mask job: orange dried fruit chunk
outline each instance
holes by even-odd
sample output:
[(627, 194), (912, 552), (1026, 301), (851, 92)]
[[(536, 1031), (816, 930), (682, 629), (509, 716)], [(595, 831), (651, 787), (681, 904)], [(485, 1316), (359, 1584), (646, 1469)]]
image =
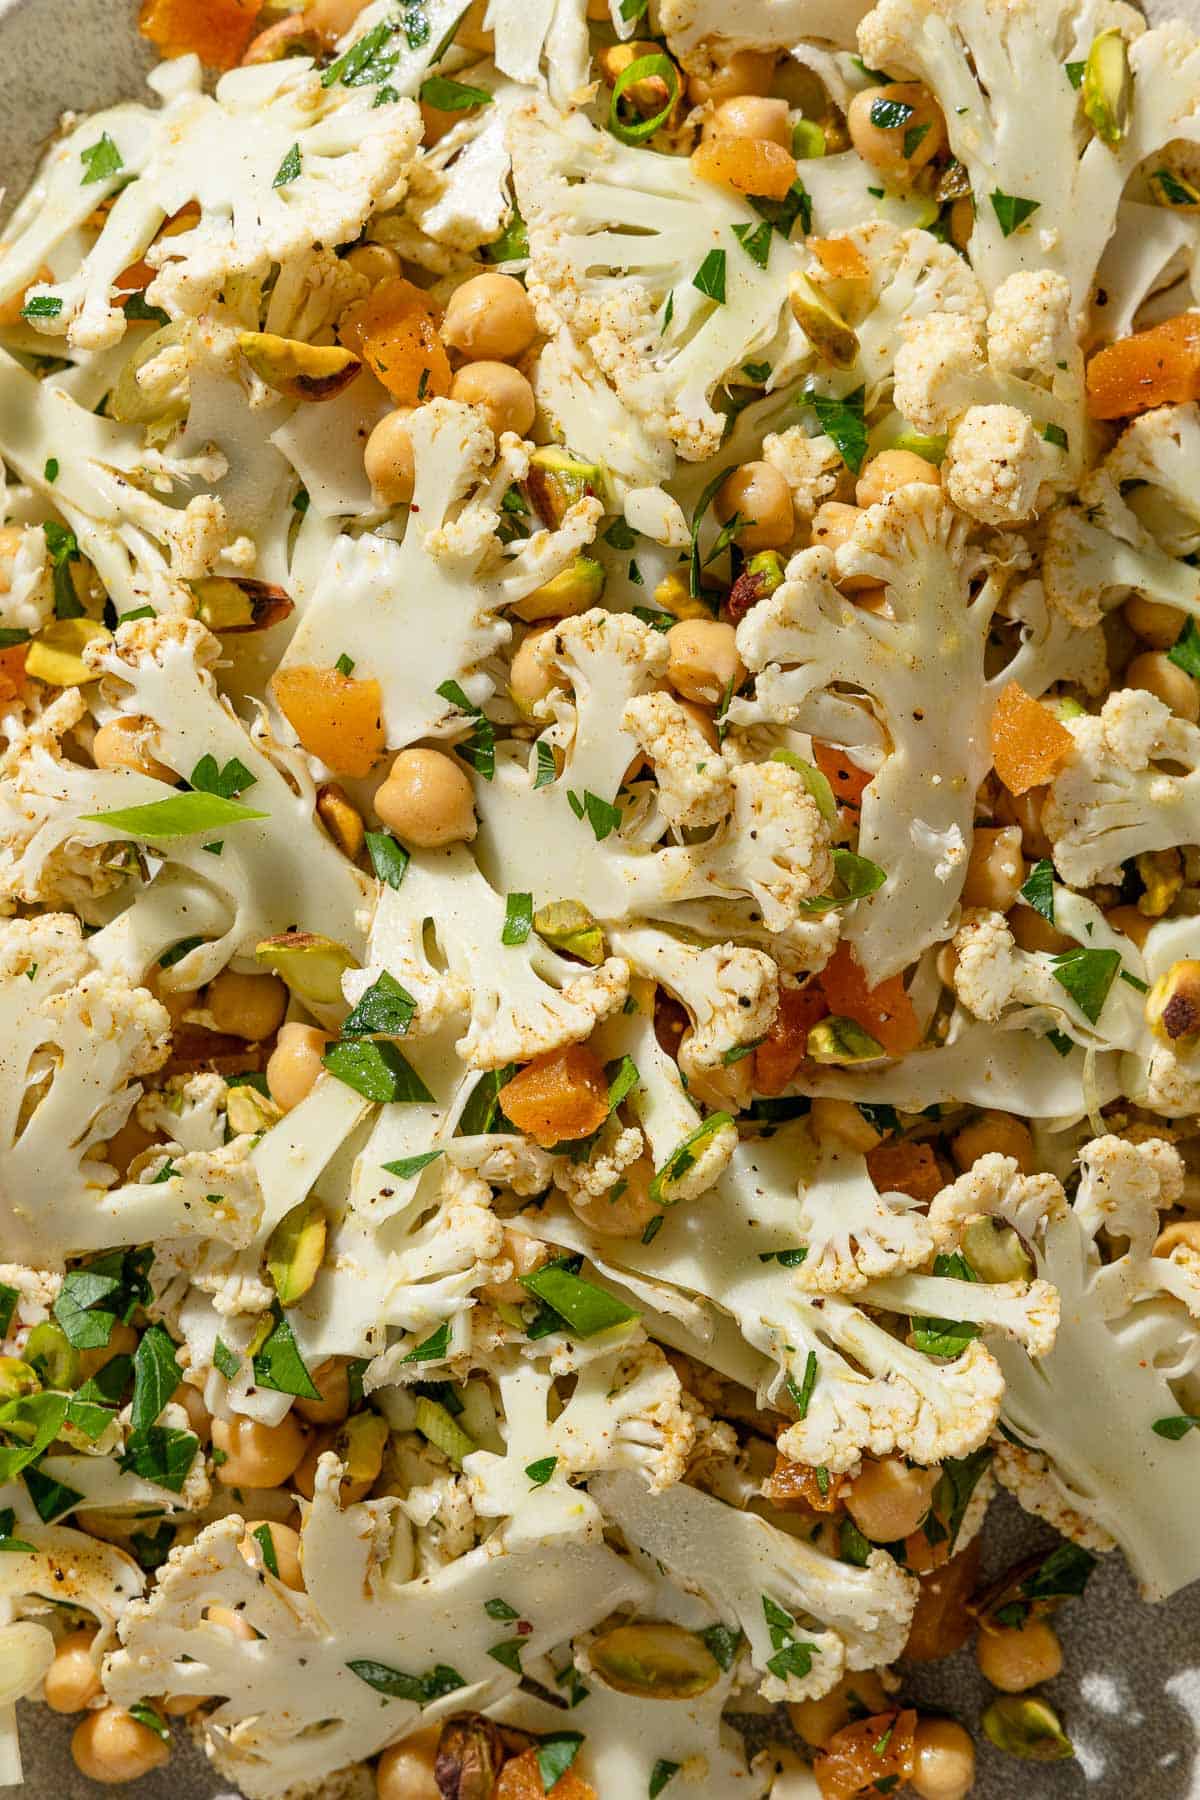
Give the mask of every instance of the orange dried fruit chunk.
[(931, 1201), (947, 1183), (930, 1144), (900, 1141), (881, 1143), (868, 1152), (866, 1158), (868, 1171), (878, 1193), (902, 1192), (919, 1201)]
[[(506, 1762), (492, 1791), (492, 1800), (546, 1800), (547, 1791), (542, 1781), (536, 1748), (531, 1748)], [(596, 1790), (569, 1767), (548, 1791), (554, 1800), (597, 1800)]]
[(801, 988), (781, 986), (777, 1012), (766, 1035), (754, 1052), (754, 1092), (768, 1096), (779, 1094), (796, 1073), (806, 1054), (808, 1032), (829, 1010), (825, 997), (814, 983)]
[(847, 1726), (836, 1732), (814, 1759), (813, 1771), (822, 1800), (854, 1800), (857, 1796), (875, 1792), (879, 1782), (893, 1776), (907, 1781), (915, 1767), (914, 1739), (917, 1716), (913, 1709), (880, 1714)]
[(1117, 419), (1165, 404), (1186, 402), (1200, 397), (1200, 313), (1183, 313), (1104, 347), (1090, 359), (1087, 369), (1088, 412), (1095, 419)]
[(0, 699), (7, 701), (16, 698), (23, 698), (27, 688), (27, 680), (25, 672), (25, 662), (29, 647), (26, 642), (0, 649)]
[(356, 679), (331, 668), (296, 665), (278, 669), (271, 679), (271, 687), (280, 708), (294, 728), (304, 749), (319, 758), (333, 773), (354, 778), (366, 776), (383, 755), (386, 747), (382, 715), (382, 692), (375, 679)]
[(990, 729), (992, 755), (997, 776), (1010, 793), (1017, 796), (1048, 782), (1062, 765), (1073, 747), (1071, 734), (1049, 709), (1030, 696), (1013, 680), (1002, 690), (993, 712)]
[(226, 70), (239, 63), (251, 39), (259, 10), (258, 0), (142, 0), (138, 29), (168, 58), (195, 53), (207, 67)]
[(889, 1055), (902, 1056), (917, 1046), (921, 1037), (921, 1029), (901, 976), (895, 975), (872, 988), (848, 944), (841, 942), (818, 979), (833, 1013), (853, 1020), (878, 1041)]
[(339, 320), (339, 334), (343, 343), (366, 361), (392, 397), (405, 406), (450, 393), (451, 373), (448, 356), (437, 330), (438, 315), (428, 295), (404, 277), (395, 277), (379, 282), (367, 297), (351, 306)]
[(841, 235), (829, 238), (811, 237), (807, 240), (807, 246), (816, 256), (826, 274), (835, 279), (865, 280), (870, 272), (869, 265), (864, 255), (852, 239)]
[(691, 156), (692, 170), (703, 180), (733, 188), (740, 192), (762, 198), (782, 200), (787, 194), (796, 176), (796, 162), (783, 147), (767, 139), (739, 138), (717, 134), (703, 140)]
[(817, 767), (828, 779), (836, 801), (840, 804), (857, 807), (861, 804), (862, 794), (873, 778), (870, 772), (858, 768), (838, 749), (813, 740), (813, 757)]
[(544, 1147), (563, 1141), (582, 1139), (597, 1129), (608, 1115), (608, 1081), (598, 1056), (584, 1045), (575, 1044), (541, 1055), (529, 1063), (498, 1091), (501, 1108), (513, 1125)]

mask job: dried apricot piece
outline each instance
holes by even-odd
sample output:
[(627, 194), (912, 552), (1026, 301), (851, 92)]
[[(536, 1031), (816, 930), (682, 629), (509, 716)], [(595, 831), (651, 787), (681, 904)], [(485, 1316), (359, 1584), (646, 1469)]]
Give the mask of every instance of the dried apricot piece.
[(902, 1192), (919, 1201), (930, 1201), (947, 1183), (930, 1144), (900, 1141), (881, 1143), (868, 1152), (866, 1158), (868, 1172), (879, 1193)]
[(26, 642), (0, 649), (0, 699), (6, 701), (16, 698), (23, 698), (27, 690), (25, 664), (29, 646)]
[(806, 1510), (822, 1513), (830, 1513), (840, 1509), (843, 1481), (840, 1475), (827, 1478), (823, 1487), (815, 1467), (794, 1461), (777, 1451), (776, 1462), (771, 1474), (763, 1484), (763, 1496), (771, 1504), (781, 1510)]
[[(981, 1539), (975, 1538), (967, 1548), (920, 1578), (917, 1601), (903, 1655), (908, 1661), (929, 1662), (954, 1654), (965, 1645), (975, 1629), (975, 1621), (966, 1606), (978, 1582), (981, 1557)], [(923, 1534), (917, 1534), (922, 1545), (926, 1542)], [(905, 1551), (915, 1541), (909, 1538)]]
[(839, 749), (813, 739), (813, 758), (816, 766), (829, 780), (836, 802), (853, 807), (860, 806), (863, 793), (873, 778), (872, 773), (859, 768)]
[(783, 147), (767, 139), (739, 138), (718, 134), (704, 139), (692, 154), (691, 165), (695, 174), (702, 179), (762, 198), (781, 200), (786, 196), (796, 176), (796, 162)]
[(338, 321), (341, 341), (367, 362), (389, 393), (401, 404), (414, 405), (427, 398), (448, 395), (452, 381), (448, 356), (437, 330), (438, 314), (428, 295), (404, 277), (395, 277), (379, 282), (367, 297), (351, 306)]
[[(492, 1793), (492, 1800), (546, 1800), (547, 1791), (541, 1775), (537, 1748), (531, 1748), (505, 1763)], [(597, 1800), (596, 1790), (569, 1767), (558, 1779), (549, 1791), (554, 1800)]]
[(780, 1093), (796, 1073), (806, 1054), (808, 1033), (830, 1009), (818, 986), (811, 983), (801, 988), (781, 986), (777, 1012), (765, 1037), (754, 1052), (754, 1092), (768, 1096)]
[(350, 777), (366, 776), (383, 755), (386, 747), (382, 715), (382, 693), (377, 680), (352, 678), (332, 668), (295, 665), (278, 669), (271, 679), (271, 688), (282, 711), (292, 725), (304, 749), (319, 758), (334, 773)]
[(847, 943), (840, 943), (818, 979), (831, 1011), (839, 1016), (851, 1019), (872, 1036), (890, 1056), (902, 1056), (917, 1046), (921, 1037), (921, 1029), (901, 976), (896, 975), (873, 987), (869, 985), (865, 974)]
[(915, 1764), (914, 1741), (917, 1716), (913, 1709), (880, 1714), (847, 1726), (833, 1735), (826, 1746), (814, 1759), (813, 1771), (822, 1800), (855, 1800), (856, 1796), (876, 1791), (879, 1782), (893, 1776), (905, 1781), (913, 1774)]
[(805, 246), (815, 254), (826, 274), (835, 279), (866, 280), (870, 272), (869, 264), (863, 253), (850, 237), (836, 236), (831, 238), (809, 237)]
[(1164, 404), (1187, 402), (1200, 396), (1200, 314), (1188, 311), (1106, 346), (1093, 356), (1087, 366), (1088, 411), (1093, 418), (1104, 420), (1130, 416)]
[(1049, 709), (1028, 695), (1016, 681), (1010, 681), (1002, 691), (993, 712), (990, 729), (991, 750), (997, 776), (1010, 793), (1018, 796), (1049, 781), (1063, 764), (1073, 747), (1071, 734)]
[(195, 53), (205, 65), (218, 69), (230, 69), (239, 63), (252, 37), (259, 10), (258, 0), (142, 0), (138, 29), (168, 58)]
[(608, 1082), (598, 1056), (584, 1045), (569, 1045), (535, 1058), (499, 1090), (500, 1106), (511, 1123), (546, 1148), (563, 1141), (581, 1139), (595, 1131), (608, 1115)]

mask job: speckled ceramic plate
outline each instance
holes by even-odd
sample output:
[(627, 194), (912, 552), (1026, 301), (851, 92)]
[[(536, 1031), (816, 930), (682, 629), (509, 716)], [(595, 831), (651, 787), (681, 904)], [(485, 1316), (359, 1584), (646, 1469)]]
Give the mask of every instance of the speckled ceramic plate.
[[(1064, 1718), (1078, 1751), (1076, 1761), (1051, 1767), (1017, 1764), (981, 1744), (977, 1800), (1200, 1800), (1200, 1584), (1161, 1607), (1143, 1606), (1119, 1557), (1110, 1557), (1093, 1576), (1085, 1602), (1069, 1605), (1055, 1621), (1066, 1647), (1065, 1673), (1045, 1690)], [(89, 111), (139, 93), (148, 59), (135, 31), (135, 0), (0, 0), (0, 177), (11, 201), (21, 193), (62, 110)], [(79, 1775), (69, 1756), (70, 1724), (41, 1709), (27, 1708), (21, 1730), (28, 1800), (87, 1800), (99, 1791)], [(969, 1654), (909, 1672), (904, 1690), (915, 1702), (958, 1715), (975, 1733), (987, 1691)], [(137, 1786), (137, 1800), (215, 1800), (229, 1789), (179, 1731), (171, 1764)], [(986, 1567), (998, 1571), (1018, 1556), (1053, 1538), (1004, 1499), (992, 1509), (986, 1535)], [(1200, 24), (1200, 0), (1148, 6), (1151, 18), (1183, 15)], [(637, 1800), (634, 1796), (604, 1794), (600, 1800)], [(1102, 1394), (1081, 1401), (1103, 1406)]]

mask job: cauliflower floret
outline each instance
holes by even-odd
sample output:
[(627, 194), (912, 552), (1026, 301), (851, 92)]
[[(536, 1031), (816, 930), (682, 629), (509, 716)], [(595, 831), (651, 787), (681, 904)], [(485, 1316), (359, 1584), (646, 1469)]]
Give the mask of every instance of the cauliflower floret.
[(615, 928), (610, 934), (612, 945), (638, 975), (655, 980), (681, 1001), (690, 1014), (691, 1028), (681, 1044), (679, 1060), (687, 1075), (722, 1067), (738, 1049), (755, 1044), (766, 1034), (778, 1008), (778, 973), (775, 963), (764, 952), (732, 943), (703, 947), (692, 945), (645, 925)]
[(0, 623), (5, 629), (38, 632), (54, 615), (54, 597), (49, 577), (50, 567), (45, 534), (39, 527), (9, 527), (0, 532)]
[(620, 1182), (624, 1174), (645, 1152), (645, 1141), (638, 1127), (624, 1126), (614, 1114), (603, 1125), (585, 1161), (574, 1161), (568, 1156), (555, 1158), (553, 1176), (555, 1184), (569, 1196), (599, 1198), (608, 1193)]
[(86, 843), (54, 830), (64, 792), (79, 792), (80, 810), (92, 797), (84, 772), (64, 756), (63, 738), (84, 718), (88, 707), (81, 688), (68, 688), (42, 710), (19, 720), (8, 717), (5, 747), (0, 752), (0, 907), (11, 913), (19, 903), (83, 909), (120, 886), (127, 874), (126, 858), (108, 842)]
[(1122, 879), (1121, 865), (1136, 855), (1200, 840), (1200, 729), (1173, 714), (1157, 697), (1136, 688), (1111, 693), (1099, 715), (1087, 715), (1067, 722), (1074, 741), (1072, 753), (1051, 784), (1044, 810), (1045, 829), (1053, 845), (1055, 864), (1065, 880), (1076, 886)]
[(971, 406), (959, 422), (944, 465), (944, 483), (950, 498), (968, 515), (995, 526), (1019, 523), (1033, 516), (1044, 475), (1043, 443), (1027, 415), (1007, 405)]
[(155, 1230), (130, 1231), (105, 1194), (116, 1172), (94, 1152), (124, 1124), (142, 1092), (136, 1078), (155, 1071), (166, 1058), (170, 1039), (170, 1015), (150, 992), (95, 968), (75, 916), (46, 914), (34, 919), (7, 921), (0, 930), (0, 1003), (4, 1016), (0, 1098), (4, 1121), (3, 1242), (8, 1253), (28, 1263), (58, 1269), (70, 1254), (151, 1238), (176, 1214), (171, 1201), (158, 1208)]
[(910, 328), (896, 353), (893, 399), (897, 408), (918, 431), (933, 435), (945, 430), (947, 420), (963, 410), (984, 364), (976, 323), (968, 317), (937, 313)]
[(1020, 376), (1030, 371), (1053, 383), (1057, 369), (1077, 358), (1078, 348), (1072, 323), (1070, 288), (1064, 277), (1047, 270), (1020, 270), (1003, 281), (995, 291), (986, 325), (989, 362), (1006, 373)]
[(762, 457), (783, 476), (789, 487), (795, 516), (801, 521), (809, 520), (823, 503), (837, 495), (845, 477), (845, 465), (835, 443), (824, 433), (811, 438), (801, 426), (792, 426), (779, 433), (768, 433), (763, 441)]
[(677, 829), (714, 825), (726, 816), (732, 803), (733, 791), (728, 767), (719, 749), (715, 751), (694, 717), (670, 694), (655, 692), (630, 698), (621, 716), (622, 730), (631, 734), (652, 764), (657, 784), (659, 807), (667, 821)]
[(572, 791), (611, 802), (642, 742), (635, 734), (635, 721), (640, 715), (627, 716), (629, 703), (662, 680), (671, 654), (662, 634), (633, 616), (594, 609), (564, 620), (535, 640), (534, 661), (541, 673), (572, 690), (573, 707), (548, 740), (570, 746), (566, 781)]
[(1200, 452), (1200, 409), (1191, 404), (1155, 408), (1131, 422), (1105, 459), (1081, 483), (1077, 501), (1056, 509), (1048, 520), (1044, 564), (1047, 592), (1056, 608), (1075, 625), (1091, 625), (1132, 592), (1200, 617), (1200, 582), (1191, 558), (1200, 544), (1200, 487), (1196, 473)]

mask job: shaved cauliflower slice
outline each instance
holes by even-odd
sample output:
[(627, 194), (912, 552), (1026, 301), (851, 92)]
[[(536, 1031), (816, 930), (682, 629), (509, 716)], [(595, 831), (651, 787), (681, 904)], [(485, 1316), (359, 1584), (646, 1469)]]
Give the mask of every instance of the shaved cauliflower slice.
[(744, 1632), (763, 1699), (794, 1701), (827, 1693), (845, 1671), (874, 1667), (895, 1657), (903, 1648), (916, 1598), (916, 1582), (880, 1550), (872, 1549), (865, 1566), (855, 1569), (802, 1538), (786, 1534), (753, 1513), (739, 1511), (713, 1496), (683, 1484), (653, 1495), (635, 1473), (604, 1474), (593, 1481), (592, 1492), (605, 1514), (633, 1545), (660, 1561), (675, 1578), (708, 1594), (727, 1624), (735, 1624)]
[[(587, 349), (627, 407), (655, 437), (667, 436), (688, 460), (701, 460), (720, 448), (723, 422), (713, 403), (717, 392), (748, 361), (763, 356), (774, 365), (776, 380), (808, 356), (808, 344), (787, 307), (787, 277), (799, 264), (799, 251), (778, 234), (770, 236), (766, 268), (743, 249), (738, 237), (758, 230), (762, 220), (742, 198), (695, 175), (687, 159), (622, 145), (578, 114), (560, 116), (533, 99), (514, 115), (510, 135), (517, 200), (527, 224), (530, 252), (527, 286), (544, 330), (552, 335), (564, 327)], [(724, 296), (721, 303), (707, 297), (692, 280), (706, 260)]]
[[(474, 1068), (495, 1069), (589, 1037), (596, 1023), (621, 1006), (628, 987), (628, 966), (619, 958), (608, 958), (595, 970), (566, 960), (532, 932), (520, 945), (502, 943), (505, 904), (461, 845), (412, 857), (400, 889), (385, 888), (380, 897), (368, 968), (345, 977), (346, 996), (356, 1001), (386, 968), (418, 1002), (413, 1032), (429, 1031), (455, 1014), (468, 1013), (468, 1025), (455, 1050)], [(426, 930), (431, 927), (443, 961), (436, 967), (426, 948)]]
[[(465, 1456), (463, 1463), (475, 1511), (482, 1517), (510, 1517), (506, 1540), (511, 1544), (575, 1536), (595, 1538), (601, 1530), (597, 1509), (571, 1481), (607, 1469), (635, 1469), (656, 1493), (682, 1479), (695, 1436), (694, 1419), (682, 1404), (679, 1378), (657, 1345), (628, 1340), (602, 1352), (581, 1357), (570, 1397), (563, 1403), (555, 1387), (553, 1365), (520, 1353), (494, 1368), (500, 1398), (503, 1456), (481, 1448)], [(531, 1492), (528, 1466), (553, 1457), (553, 1473)]]
[(613, 800), (629, 766), (643, 746), (635, 726), (642, 713), (626, 718), (627, 707), (639, 697), (660, 701), (648, 691), (663, 681), (671, 652), (662, 634), (630, 615), (593, 608), (582, 614), (564, 619), (535, 639), (534, 662), (540, 673), (571, 691), (573, 707), (549, 738), (570, 746), (566, 779), (576, 795), (592, 794), (605, 801)]
[[(1172, 140), (1200, 138), (1200, 47), (1177, 22), (1148, 31), (1133, 8), (1101, 0), (910, 0), (882, 0), (859, 26), (859, 49), (869, 67), (918, 77), (930, 87), (942, 108), (952, 153), (966, 170), (978, 202), (967, 253), (990, 296), (1015, 271), (1046, 268), (1067, 278), (1074, 321), (1082, 323), (1096, 269), (1114, 228), (1123, 191), (1136, 166)], [(1078, 96), (1067, 67), (1086, 59), (1095, 36), (1104, 29), (1117, 29), (1127, 42), (1130, 70), (1139, 98), (1117, 143), (1080, 130)], [(1026, 212), (1016, 221), (1012, 201)]]
[[(729, 711), (736, 720), (782, 720), (825, 737), (833, 735), (819, 704), (830, 689), (861, 688), (888, 725), (889, 749), (863, 796), (858, 852), (887, 871), (884, 887), (854, 908), (841, 928), (877, 981), (906, 967), (924, 948), (943, 937), (966, 872), (975, 793), (990, 764), (989, 721), (1001, 687), (1011, 678), (1038, 690), (1039, 634), (1049, 649), (1055, 632), (1031, 633), (1004, 668), (989, 675), (984, 662), (994, 612), (1004, 590), (1005, 570), (968, 541), (968, 525), (934, 486), (913, 483), (862, 514), (852, 535), (836, 554), (820, 546), (801, 552), (790, 562), (786, 582), (748, 612), (736, 631), (740, 655), (756, 676), (753, 699), (733, 699)], [(890, 613), (870, 613), (839, 594), (834, 579), (852, 574), (887, 584)]]
[[(430, 1575), (406, 1580), (404, 1536), (397, 1531), (395, 1499), (338, 1509), (341, 1466), (327, 1454), (318, 1467), (316, 1492), (301, 1529), (307, 1589), (297, 1594), (245, 1561), (238, 1550), (245, 1524), (236, 1514), (206, 1527), (192, 1544), (174, 1550), (150, 1599), (128, 1607), (121, 1626), (122, 1647), (106, 1660), (106, 1691), (120, 1705), (169, 1691), (224, 1696), (204, 1722), (221, 1767), (255, 1800), (281, 1795), (298, 1780), (311, 1781), (377, 1751), (422, 1720), (433, 1724), (452, 1712), (500, 1698), (519, 1678), (487, 1655), (498, 1632), (484, 1605), (497, 1591), (508, 1595), (535, 1629), (521, 1641), (525, 1654), (535, 1656), (640, 1595), (643, 1584), (631, 1567), (599, 1543), (553, 1542), (510, 1549), (501, 1536)], [(382, 1692), (367, 1679), (379, 1664), (414, 1679), (440, 1672), (426, 1704)], [(255, 1627), (260, 1639), (247, 1643), (204, 1616), (216, 1604), (236, 1611)]]
[[(0, 263), (0, 291), (5, 296), (27, 289), (54, 248), (111, 192), (117, 195), (94, 245), (66, 280), (35, 287), (35, 294), (60, 305), (36, 320), (38, 327), (78, 348), (103, 347), (121, 339), (126, 319), (112, 292), (121, 272), (144, 256), (156, 272), (147, 299), (175, 316), (200, 313), (235, 276), (264, 276), (272, 265), (309, 257), (313, 243), (334, 248), (357, 237), (374, 208), (402, 196), (406, 169), (415, 156), (421, 128), (417, 108), (405, 98), (377, 104), (365, 88), (324, 83), (309, 59), (290, 59), (229, 71), (211, 96), (199, 91), (199, 64), (159, 83), (164, 102), (159, 112), (127, 106), (90, 118), (53, 147), (41, 205), (9, 242)], [(79, 152), (105, 131), (118, 150), (118, 169), (102, 183), (79, 185)], [(163, 221), (191, 203), (198, 205), (199, 217), (190, 229), (154, 243)], [(276, 178), (293, 149), (298, 153), (299, 172), (284, 184)], [(118, 191), (117, 172), (135, 176)]]
[(625, 959), (637, 975), (657, 981), (687, 1007), (692, 1025), (681, 1046), (680, 1062), (687, 1073), (728, 1065), (734, 1052), (757, 1043), (766, 1034), (778, 1008), (779, 985), (776, 964), (762, 951), (732, 943), (704, 947), (691, 944), (648, 925), (617, 927), (609, 935), (613, 950)]
[(622, 730), (632, 735), (654, 768), (660, 810), (668, 823), (677, 829), (715, 825), (726, 816), (734, 799), (729, 768), (720, 750), (714, 750), (697, 722), (677, 699), (664, 692), (653, 692), (628, 699), (621, 717)]
[(399, 748), (421, 737), (462, 731), (464, 715), (438, 691), (450, 680), (459, 684), (473, 704), (483, 704), (494, 684), (480, 665), (508, 642), (512, 630), (499, 612), (558, 574), (591, 538), (603, 511), (598, 500), (584, 499), (569, 509), (562, 526), (504, 548), (497, 536), (502, 496), (527, 471), (528, 453), (517, 438), (507, 434), (498, 449), (480, 410), (438, 398), (415, 410), (407, 428), (414, 447), (415, 487), (403, 542), (371, 533), (338, 539), (282, 663), (333, 667), (343, 654), (352, 658), (358, 677), (378, 679), (382, 690), (384, 726), (389, 747)]
[[(1009, 1162), (1007, 1184), (994, 1164), (971, 1200), (1019, 1229), (1036, 1259), (1038, 1278), (1052, 1284), (1061, 1297), (1061, 1318), (1054, 1348), (1034, 1365), (1018, 1345), (997, 1338), (992, 1347), (1004, 1374), (1003, 1419), (1020, 1449), (1046, 1461), (1000, 1457), (996, 1471), (1022, 1501), (1078, 1538), (1070, 1523), (1078, 1516), (1089, 1522), (1089, 1541), (1117, 1540), (1148, 1598), (1163, 1598), (1197, 1577), (1195, 1541), (1182, 1526), (1200, 1459), (1192, 1433), (1173, 1443), (1153, 1431), (1154, 1422), (1188, 1410), (1171, 1386), (1195, 1363), (1196, 1328), (1177, 1299), (1163, 1297), (1161, 1284), (1179, 1277), (1152, 1271), (1158, 1286), (1148, 1293), (1144, 1248), (1157, 1231), (1158, 1206), (1175, 1188), (1167, 1146), (1121, 1146), (1109, 1137), (1086, 1146), (1081, 1157), (1084, 1179), (1082, 1203), (1071, 1207), (1047, 1188), (1034, 1197)], [(1133, 1231), (1136, 1239), (1123, 1254), (1103, 1258), (1096, 1234), (1112, 1217), (1116, 1231)], [(1031, 1211), (1047, 1199), (1041, 1230), (1031, 1231)], [(1104, 1395), (1103, 1407), (1082, 1397)]]

